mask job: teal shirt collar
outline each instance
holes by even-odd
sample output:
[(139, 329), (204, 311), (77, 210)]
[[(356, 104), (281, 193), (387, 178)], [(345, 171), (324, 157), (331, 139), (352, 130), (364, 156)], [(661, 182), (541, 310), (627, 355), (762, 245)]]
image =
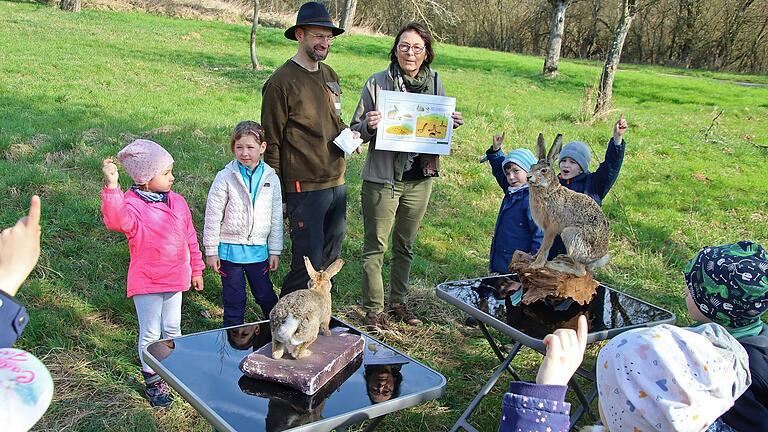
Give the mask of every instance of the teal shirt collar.
[(252, 170), (247, 167), (238, 161), (237, 162), (238, 168), (251, 198), (252, 204), (255, 204), (256, 197), (258, 192), (259, 185), (264, 171), (264, 164), (261, 160), (256, 167)]

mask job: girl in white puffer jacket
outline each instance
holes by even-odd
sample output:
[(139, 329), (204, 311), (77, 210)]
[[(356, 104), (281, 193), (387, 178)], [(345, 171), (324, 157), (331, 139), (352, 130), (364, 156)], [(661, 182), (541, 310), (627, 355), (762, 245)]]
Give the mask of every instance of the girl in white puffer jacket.
[(267, 144), (263, 138), (264, 130), (257, 122), (243, 121), (236, 126), (230, 144), (235, 159), (216, 175), (207, 198), (203, 239), (207, 264), (222, 276), (222, 302), (224, 310), (223, 327), (244, 324), (246, 299), (245, 283), (247, 279), (256, 302), (266, 318), (278, 300), (268, 273), (277, 269), (283, 246), (282, 202), (280, 182), (274, 169), (261, 160)]

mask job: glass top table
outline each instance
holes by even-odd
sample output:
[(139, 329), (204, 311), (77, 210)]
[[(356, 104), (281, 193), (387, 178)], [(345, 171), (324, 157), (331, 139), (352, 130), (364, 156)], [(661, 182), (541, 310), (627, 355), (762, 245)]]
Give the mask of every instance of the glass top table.
[(144, 349), (144, 359), (173, 388), (186, 400), (218, 431), (327, 431), (381, 416), (441, 397), (445, 392), (446, 380), (441, 374), (364, 333), (334, 318), (330, 328), (347, 328), (349, 332), (365, 337), (365, 347), (362, 354), (340, 372), (314, 395), (308, 396), (284, 386), (246, 377), (239, 369), (240, 362), (245, 356), (271, 341), (269, 322), (265, 321), (187, 335), (150, 344)]
[[(501, 363), (452, 428), (452, 432), (461, 429), (473, 432), (478, 430), (469, 422), (469, 418), (505, 371), (509, 372), (516, 381), (521, 379), (511, 366), (511, 362), (524, 345), (545, 354), (544, 337), (558, 328), (568, 328), (575, 329), (579, 315), (587, 315), (589, 330), (587, 342), (592, 343), (612, 338), (621, 333), (630, 329), (674, 322), (676, 317), (673, 313), (601, 284), (597, 287), (596, 294), (588, 304), (580, 305), (571, 300), (557, 301), (545, 299), (526, 305), (521, 302), (514, 302), (511, 295), (507, 295), (505, 288), (518, 280), (515, 274), (509, 274), (446, 282), (438, 285), (436, 289), (437, 297), (455, 306), (476, 319), (483, 334)], [(587, 414), (593, 421), (597, 418), (588, 406), (598, 394), (595, 385), (587, 392), (574, 378), (568, 385), (580, 402), (580, 406), (571, 412), (571, 427), (575, 428), (582, 415)], [(512, 338), (514, 342), (509, 352), (503, 353), (487, 325)], [(595, 379), (594, 370), (579, 368), (576, 374), (594, 384)]]
[(583, 306), (571, 301), (556, 303), (548, 301), (538, 301), (528, 305), (521, 303), (514, 305), (510, 296), (501, 295), (503, 284), (518, 280), (514, 274), (510, 274), (441, 283), (436, 290), (437, 296), (490, 326), (531, 348), (544, 352), (543, 338), (558, 328), (576, 328), (576, 323), (579, 315), (587, 315), (589, 329), (588, 343), (609, 339), (622, 332), (635, 328), (675, 322), (675, 315), (668, 311), (604, 285), (599, 285), (595, 296), (590, 302)]

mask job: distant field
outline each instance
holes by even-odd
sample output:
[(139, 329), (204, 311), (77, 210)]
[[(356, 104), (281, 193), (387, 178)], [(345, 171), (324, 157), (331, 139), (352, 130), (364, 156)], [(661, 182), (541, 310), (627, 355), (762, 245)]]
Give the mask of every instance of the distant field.
[[(43, 196), (43, 254), (40, 264), (19, 296), (30, 312), (31, 322), (17, 345), (40, 356), (52, 371), (57, 387), (55, 401), (36, 430), (102, 431), (211, 430), (188, 404), (180, 401), (167, 410), (152, 410), (143, 398), (135, 343), (137, 324), (132, 302), (124, 298), (128, 253), (125, 236), (105, 230), (99, 215), (100, 163), (135, 137), (148, 137), (164, 145), (175, 157), (176, 190), (187, 198), (200, 231), (207, 191), (216, 172), (229, 160), (228, 136), (238, 120), (259, 118), (262, 82), (296, 50), (279, 29), (259, 29), (258, 42), (263, 71), (249, 70), (248, 26), (172, 19), (143, 14), (88, 11), (71, 15), (43, 5), (0, 1), (0, 224), (10, 226), (25, 210), (32, 193)], [(542, 58), (438, 44), (435, 65), (467, 123), (455, 133), (452, 155), (442, 158), (442, 170), (417, 242), (411, 303), (428, 324), (418, 329), (399, 327), (378, 336), (444, 374), (448, 380), (446, 397), (386, 418), (380, 430), (415, 431), (447, 431), (498, 364), (478, 329), (463, 326), (461, 314), (433, 295), (438, 282), (486, 275), (488, 250), (501, 195), (487, 164), (478, 164), (494, 133), (506, 131), (506, 151), (521, 145), (533, 150), (537, 134), (542, 131), (550, 143), (557, 133), (590, 143), (599, 162), (616, 119), (622, 111), (629, 122), (627, 153), (620, 177), (604, 204), (612, 228), (611, 263), (597, 275), (601, 281), (674, 311), (683, 325), (691, 322), (684, 312), (682, 267), (701, 246), (748, 239), (768, 244), (768, 87), (740, 85), (736, 82), (768, 84), (767, 77), (625, 65), (617, 72), (614, 112), (605, 121), (588, 122), (587, 87), (597, 84), (601, 64), (563, 61), (558, 79), (541, 78)], [(387, 67), (391, 38), (340, 36), (327, 62), (342, 76), (344, 118), (349, 120), (366, 77)], [(337, 278), (336, 314), (360, 324), (359, 258), (362, 240), (359, 188), (363, 155), (348, 159), (349, 213), (343, 256), (349, 262)], [(187, 333), (218, 327), (221, 322), (218, 276), (206, 271), (204, 292), (185, 294), (182, 329)], [(496, 430), (503, 385), (499, 385), (473, 418), (480, 430)], [(515, 361), (515, 368), (532, 380), (540, 357), (527, 351)], [(290, 260), (287, 250), (274, 281), (280, 282)], [(128, 176), (122, 173), (121, 184), (127, 188)], [(255, 305), (247, 319), (257, 319)]]

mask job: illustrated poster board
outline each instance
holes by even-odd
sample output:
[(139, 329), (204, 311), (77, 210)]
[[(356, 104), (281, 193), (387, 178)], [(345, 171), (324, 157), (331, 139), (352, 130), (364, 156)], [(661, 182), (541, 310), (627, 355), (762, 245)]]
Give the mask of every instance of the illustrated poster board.
[(453, 125), (452, 114), (455, 110), (455, 98), (414, 93), (387, 91), (383, 90), (378, 92), (377, 108), (382, 114), (382, 120), (377, 129), (376, 142), (376, 149), (394, 151), (446, 155), (450, 153)]

